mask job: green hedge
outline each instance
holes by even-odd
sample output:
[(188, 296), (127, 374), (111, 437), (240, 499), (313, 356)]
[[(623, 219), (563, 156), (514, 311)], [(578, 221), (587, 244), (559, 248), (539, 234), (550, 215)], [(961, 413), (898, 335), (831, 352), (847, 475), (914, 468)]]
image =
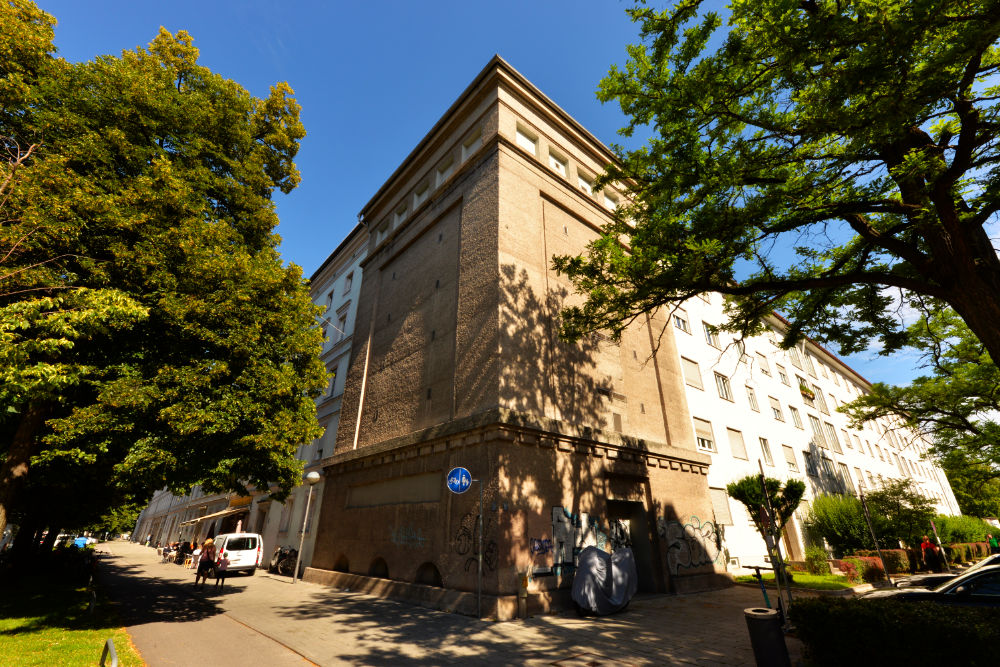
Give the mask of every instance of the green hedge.
[(796, 599), (791, 611), (791, 618), (805, 646), (809, 663), (818, 667), (842, 667), (853, 664), (886, 665), (959, 665), (963, 667), (994, 666), (998, 663), (996, 647), (1000, 644), (1000, 609), (944, 606), (931, 602), (829, 598), (800, 598)]
[[(902, 549), (882, 549), (881, 554), (886, 568), (890, 574), (906, 573), (910, 571), (910, 560), (906, 550)], [(872, 558), (878, 558), (879, 552), (875, 550), (857, 550), (853, 555)]]
[(806, 549), (806, 561), (809, 574), (826, 575), (830, 574), (830, 568), (828, 560), (828, 554), (824, 548), (817, 546), (811, 546)]
[(842, 566), (838, 568), (845, 572), (852, 583), (857, 583), (858, 578), (867, 583), (872, 583), (885, 580), (885, 573), (881, 562), (878, 558), (872, 557), (855, 556), (841, 559), (842, 564), (847, 563), (854, 571), (854, 579), (851, 578), (853, 574), (848, 574)]

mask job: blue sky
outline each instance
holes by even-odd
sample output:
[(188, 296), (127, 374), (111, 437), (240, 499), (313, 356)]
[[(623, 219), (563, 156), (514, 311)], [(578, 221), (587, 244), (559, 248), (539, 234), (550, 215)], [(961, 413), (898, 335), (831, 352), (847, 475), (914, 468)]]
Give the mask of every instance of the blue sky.
[[(611, 64), (625, 62), (625, 45), (636, 41), (638, 32), (624, 11), (630, 4), (616, 0), (548, 0), (499, 2), (436, 0), (345, 2), (254, 0), (173, 0), (169, 2), (146, 0), (35, 0), (58, 20), (55, 42), (61, 56), (75, 62), (148, 44), (161, 25), (172, 31), (188, 30), (200, 51), (200, 63), (241, 84), (252, 93), (263, 97), (274, 82), (289, 81), (301, 106), (307, 133), (296, 160), (303, 183), (290, 195), (277, 194), (282, 257), (301, 266), (308, 277), (353, 227), (361, 208), (495, 53), (503, 57), (604, 143), (614, 142), (624, 119), (616, 105), (600, 105), (593, 92)], [(901, 383), (915, 376), (914, 359), (904, 354), (886, 358), (864, 353), (844, 359), (869, 379)]]

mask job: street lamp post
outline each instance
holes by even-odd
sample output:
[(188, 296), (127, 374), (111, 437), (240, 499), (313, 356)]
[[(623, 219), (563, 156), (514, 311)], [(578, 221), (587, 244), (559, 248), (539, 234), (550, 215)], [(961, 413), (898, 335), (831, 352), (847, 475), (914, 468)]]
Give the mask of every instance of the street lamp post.
[(314, 489), (314, 485), (320, 480), (320, 475), (317, 471), (312, 471), (305, 476), (305, 480), (309, 485), (309, 490), (302, 525), (300, 532), (300, 542), (297, 554), (295, 569), (293, 572), (292, 583), (294, 584), (299, 575), (299, 567), (304, 541), (305, 530), (309, 515), (312, 495)]

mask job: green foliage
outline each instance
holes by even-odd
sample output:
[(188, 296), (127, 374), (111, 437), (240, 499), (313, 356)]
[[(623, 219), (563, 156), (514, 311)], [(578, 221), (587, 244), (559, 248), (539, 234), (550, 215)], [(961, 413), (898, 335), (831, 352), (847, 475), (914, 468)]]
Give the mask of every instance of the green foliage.
[(915, 379), (909, 386), (899, 387), (876, 383), (869, 394), (864, 394), (839, 409), (848, 414), (856, 427), (866, 421), (888, 418), (921, 433), (934, 444), (933, 449), (946, 473), (962, 512), (976, 516), (1000, 516), (1000, 427), (994, 419), (1000, 407), (1000, 371), (979, 339), (953, 310), (932, 299), (919, 301), (921, 317), (907, 329), (907, 344), (920, 352), (922, 364), (930, 373)]
[(826, 541), (837, 554), (845, 554), (860, 548), (872, 547), (872, 544), (860, 501), (854, 496), (822, 495), (816, 497), (812, 502), (806, 522), (808, 529)]
[(978, 518), (967, 516), (951, 516), (938, 514), (933, 519), (942, 543), (961, 542), (985, 542), (988, 534), (996, 536), (1000, 534), (1000, 529)]
[(855, 556), (870, 558), (879, 558), (881, 553), (881, 562), (890, 574), (899, 574), (911, 571), (910, 559), (905, 549), (882, 549), (881, 551), (871, 550), (858, 550), (854, 552)]
[(586, 303), (566, 309), (562, 335), (572, 339), (600, 329), (619, 332), (639, 315), (670, 307), (706, 290), (732, 296), (726, 329), (745, 334), (759, 331), (761, 319), (777, 309), (791, 322), (784, 345), (805, 334), (838, 344), (845, 354), (866, 349), (877, 338), (886, 354), (907, 343), (894, 303), (929, 295), (951, 304), (996, 358), (1000, 358), (1000, 264), (987, 228), (995, 220), (1000, 171), (998, 111), (1000, 59), (996, 0), (887, 0), (883, 2), (732, 1), (725, 22), (701, 0), (676, 1), (664, 10), (640, 2), (628, 12), (640, 27), (640, 43), (629, 46), (625, 67), (613, 66), (599, 87), (598, 99), (617, 102), (629, 121), (621, 135), (649, 134), (647, 145), (633, 150), (616, 149), (621, 161), (609, 167), (599, 186), (614, 181), (628, 188), (631, 201), (582, 256), (554, 257), (554, 267), (571, 279)]
[(1000, 641), (1000, 610), (993, 608), (942, 606), (932, 602), (910, 602), (820, 597), (808, 598), (797, 598), (792, 613), (800, 638), (806, 646), (808, 660), (819, 667), (841, 667), (847, 664), (902, 665), (957, 664), (973, 667), (994, 665), (996, 661), (996, 647)]
[[(280, 82), (262, 99), (202, 66), (189, 34), (161, 31), (147, 47), (74, 65), (52, 55), (52, 18), (24, 0), (0, 3), (0, 141), (13, 151), (0, 176), (4, 224), (0, 228), (0, 444), (5, 468), (31, 465), (30, 479), (22, 488), (21, 511), (43, 511), (33, 501), (78, 484), (100, 492), (83, 496), (72, 522), (81, 525), (97, 521), (110, 508), (124, 508), (164, 486), (183, 492), (200, 483), (207, 492), (275, 488), (279, 498), (299, 481), (302, 464), (294, 458), (297, 446), (320, 435), (313, 401), (325, 384), (316, 314), (298, 266), (284, 266), (277, 251), (274, 191), (289, 192), (300, 180), (293, 160), (304, 132), (290, 87)], [(0, 525), (13, 488), (5, 474), (0, 481)], [(31, 446), (5, 448), (16, 433)], [(28, 417), (41, 414), (37, 427)]]
[[(900, 541), (912, 545), (919, 544), (921, 536), (928, 531), (934, 508), (931, 502), (916, 492), (909, 480), (887, 480), (881, 488), (866, 495), (872, 526), (879, 541), (879, 546), (884, 549), (897, 549)], [(852, 496), (825, 495), (814, 498), (806, 523), (808, 528), (824, 539), (839, 555), (874, 547), (860, 500)]]
[[(782, 530), (800, 503), (805, 491), (805, 484), (799, 480), (791, 479), (783, 484), (781, 480), (766, 477), (762, 488), (760, 476), (751, 475), (726, 485), (727, 494), (745, 506), (758, 531), (763, 536), (768, 531), (774, 538), (780, 537)], [(769, 532), (761, 520), (761, 510), (766, 506), (768, 499), (775, 514), (775, 524)]]
[(806, 561), (809, 574), (830, 574), (830, 568), (828, 560), (828, 555), (825, 549), (819, 546), (813, 545), (806, 548)]

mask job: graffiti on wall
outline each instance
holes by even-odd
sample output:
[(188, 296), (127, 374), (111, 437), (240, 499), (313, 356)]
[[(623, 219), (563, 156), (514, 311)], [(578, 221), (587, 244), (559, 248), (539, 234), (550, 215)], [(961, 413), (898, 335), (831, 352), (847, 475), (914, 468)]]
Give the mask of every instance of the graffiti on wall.
[(422, 529), (409, 526), (395, 527), (389, 527), (390, 535), (390, 541), (394, 544), (399, 546), (414, 547), (423, 547), (427, 540), (422, 533)]
[[(479, 525), (477, 513), (469, 512), (463, 516), (454, 537), (453, 542), (455, 552), (460, 555), (467, 556), (465, 563), (465, 570), (468, 571), (477, 566), (479, 541)], [(495, 521), (493, 517), (484, 517), (483, 536), (483, 563), (485, 568), (491, 571), (495, 571), (498, 563), (499, 551), (497, 544), (493, 537), (494, 533)]]
[(547, 538), (529, 538), (529, 546), (530, 552), (534, 555), (543, 555), (551, 552), (553, 547), (552, 540)]
[(601, 530), (599, 522), (591, 517), (588, 513), (572, 514), (562, 507), (552, 507), (552, 522), (553, 568), (556, 572), (571, 570), (575, 568), (579, 554), (586, 546), (594, 546), (604, 549), (608, 541), (608, 535)]
[(668, 567), (671, 573), (676, 575), (680, 569), (687, 569), (710, 565), (720, 561), (723, 557), (722, 542), (721, 536), (712, 522), (703, 522), (697, 517), (692, 515), (686, 523), (674, 520), (667, 521), (664, 517), (657, 518), (657, 532), (666, 544)]

